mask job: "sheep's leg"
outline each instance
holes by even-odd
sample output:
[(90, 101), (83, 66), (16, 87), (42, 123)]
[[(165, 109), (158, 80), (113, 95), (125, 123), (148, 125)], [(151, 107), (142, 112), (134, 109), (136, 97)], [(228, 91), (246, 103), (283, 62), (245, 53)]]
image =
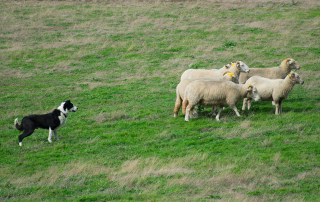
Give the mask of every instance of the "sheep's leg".
[(246, 98), (244, 98), (243, 103), (242, 110), (244, 111), (245, 110), (248, 99)]
[(235, 112), (237, 116), (241, 116), (240, 115), (236, 107), (237, 106), (233, 106), (232, 108)]
[(182, 113), (185, 114), (186, 114), (186, 108), (188, 105), (188, 101), (185, 97), (182, 103)]
[(191, 116), (190, 112), (193, 107), (192, 105), (191, 107), (190, 103), (186, 108), (185, 119), (185, 121), (189, 121), (189, 117), (192, 118), (192, 114)]
[(219, 119), (221, 112), (223, 109), (224, 108), (220, 106), (219, 109), (218, 113), (215, 118), (218, 122), (220, 119)]
[(251, 101), (253, 100), (248, 100), (248, 110), (251, 110)]
[(209, 117), (213, 116), (211, 115), (216, 115), (215, 112), (218, 107), (217, 106), (213, 106), (212, 109), (212, 111), (208, 114), (206, 115)]
[(283, 113), (282, 112), (282, 101), (283, 100), (279, 101), (279, 114)]
[(182, 104), (182, 99), (181, 101), (180, 97), (177, 97), (175, 104), (175, 107), (173, 113), (174, 111), (174, 117), (177, 117), (178, 115), (178, 113)]
[(276, 110), (275, 111), (275, 115), (279, 115), (279, 102), (277, 100), (275, 103)]

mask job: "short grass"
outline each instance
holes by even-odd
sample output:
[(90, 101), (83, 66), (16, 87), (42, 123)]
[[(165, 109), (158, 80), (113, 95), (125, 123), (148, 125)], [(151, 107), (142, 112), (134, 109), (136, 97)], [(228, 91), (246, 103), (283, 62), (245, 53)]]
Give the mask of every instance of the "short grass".
[[(0, 117), (1, 136), (0, 147), (0, 201), (129, 201), (207, 201), (211, 200), (230, 201), (320, 201), (320, 195), (320, 114), (320, 67), (320, 15), (319, 2), (315, 0), (298, 0), (296, 5), (291, 5), (291, 1), (225, 1), (210, 1), (171, 2), (157, 1), (103, 1), (97, 2), (39, 1), (0, 1), (0, 84), (1, 88)], [(183, 71), (189, 68), (219, 68), (231, 61), (241, 60), (251, 67), (267, 67), (276, 66), (287, 57), (293, 58), (303, 66), (298, 72), (305, 81), (304, 86), (296, 85), (288, 98), (283, 104), (283, 115), (274, 116), (274, 107), (268, 102), (253, 103), (253, 110), (241, 112), (242, 117), (236, 117), (233, 111), (226, 107), (219, 122), (205, 116), (211, 108), (204, 108), (199, 118), (185, 122), (182, 113), (174, 119), (175, 88)], [(13, 125), (13, 120), (32, 113), (39, 114), (50, 112), (68, 98), (79, 107), (78, 111), (70, 115), (66, 125), (58, 131), (61, 141), (47, 142), (48, 131), (39, 129), (31, 136), (25, 139), (23, 147), (18, 146), (18, 132)]]

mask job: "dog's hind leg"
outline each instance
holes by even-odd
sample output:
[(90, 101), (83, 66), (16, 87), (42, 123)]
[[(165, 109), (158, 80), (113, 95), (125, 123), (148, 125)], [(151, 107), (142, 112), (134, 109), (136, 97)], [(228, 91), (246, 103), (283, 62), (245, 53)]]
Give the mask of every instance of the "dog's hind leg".
[(55, 138), (57, 139), (55, 140), (60, 140), (57, 133), (57, 130), (53, 130)]
[(22, 140), (26, 137), (30, 136), (34, 131), (34, 129), (25, 129), (23, 133), (20, 135), (18, 139), (19, 139), (19, 146), (22, 146)]
[(31, 135), (34, 131), (35, 129), (35, 125), (32, 121), (28, 119), (24, 119), (21, 123), (20, 127), (23, 128), (23, 133), (18, 137), (19, 141), (19, 145), (22, 146), (22, 140), (27, 137)]
[(52, 133), (54, 132), (49, 126), (49, 133), (48, 140), (51, 144), (52, 140)]

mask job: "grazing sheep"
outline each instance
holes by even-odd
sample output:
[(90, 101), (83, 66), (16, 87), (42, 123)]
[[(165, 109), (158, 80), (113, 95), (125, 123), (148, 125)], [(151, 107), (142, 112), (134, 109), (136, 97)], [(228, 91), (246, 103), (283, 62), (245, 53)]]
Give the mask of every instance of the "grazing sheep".
[[(225, 72), (223, 76), (224, 77), (215, 77), (205, 78), (189, 79), (185, 79), (183, 80), (177, 85), (176, 90), (176, 94), (177, 96), (175, 104), (174, 113), (174, 117), (177, 117), (178, 115), (179, 110), (181, 106), (183, 98), (184, 98), (185, 90), (187, 86), (188, 85), (192, 82), (196, 80), (203, 80), (222, 81), (231, 81), (235, 83), (238, 83), (238, 79), (236, 78), (235, 77), (233, 73), (229, 72)], [(196, 117), (196, 113), (194, 109), (193, 113)]]
[[(296, 83), (303, 84), (304, 82), (297, 73), (291, 72), (291, 73), (287, 75), (285, 79), (270, 79), (258, 76), (254, 76), (247, 80), (246, 84), (249, 83), (255, 86), (256, 86), (262, 101), (274, 101), (276, 107), (275, 114), (277, 115), (281, 113), (282, 113), (282, 102), (286, 99)], [(246, 105), (248, 102), (248, 109), (252, 108), (251, 107), (251, 100), (246, 98), (245, 98), (243, 102), (243, 105), (242, 110), (245, 110)]]
[(250, 68), (250, 72), (248, 73), (241, 73), (240, 75), (239, 82), (242, 84), (246, 82), (250, 77), (255, 76), (259, 76), (271, 79), (283, 79), (290, 73), (292, 69), (297, 69), (298, 71), (301, 67), (294, 59), (288, 58), (284, 60), (283, 60), (280, 65), (279, 67), (265, 68)]
[(256, 101), (260, 99), (257, 91), (255, 87), (251, 85), (245, 84), (237, 84), (227, 81), (226, 82), (220, 81), (196, 80), (188, 85), (185, 91), (185, 95), (183, 100), (182, 109), (185, 114), (185, 120), (189, 122), (189, 116), (191, 110), (198, 104), (209, 106), (213, 106), (217, 105), (221, 107), (220, 108), (215, 120), (219, 120), (220, 114), (224, 106), (228, 106), (234, 110), (237, 116), (241, 116), (237, 110), (236, 105), (240, 100), (244, 98), (248, 98), (256, 100)]
[[(185, 79), (201, 78), (208, 77), (222, 77), (225, 72), (229, 71), (235, 74), (236, 78), (239, 78), (240, 72), (249, 72), (250, 70), (248, 66), (244, 63), (240, 61), (235, 62), (237, 63), (232, 63), (231, 67), (228, 69), (224, 67), (219, 69), (212, 69), (208, 70), (204, 69), (189, 69), (184, 72), (181, 77), (181, 81)], [(231, 63), (227, 64), (230, 65), (230, 64)]]

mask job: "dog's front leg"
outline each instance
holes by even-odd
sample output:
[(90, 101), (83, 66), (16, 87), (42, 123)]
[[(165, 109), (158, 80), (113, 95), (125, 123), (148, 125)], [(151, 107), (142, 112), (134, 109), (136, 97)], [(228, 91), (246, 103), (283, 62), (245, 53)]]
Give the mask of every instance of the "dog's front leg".
[(57, 134), (57, 130), (52, 131), (54, 132), (54, 135), (56, 140), (60, 140)]
[(49, 126), (49, 133), (48, 140), (51, 144), (52, 140), (52, 135), (53, 131)]

